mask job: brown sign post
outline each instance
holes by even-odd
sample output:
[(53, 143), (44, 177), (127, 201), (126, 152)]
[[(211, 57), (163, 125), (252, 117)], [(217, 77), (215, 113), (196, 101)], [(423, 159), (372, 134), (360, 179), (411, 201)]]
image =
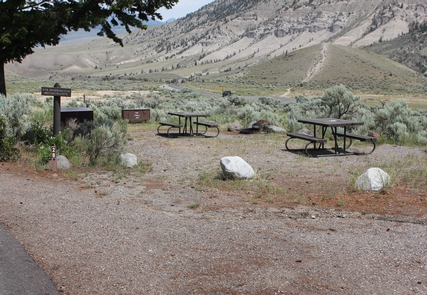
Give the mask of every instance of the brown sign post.
[(60, 129), (61, 117), (60, 110), (61, 112), (61, 104), (60, 97), (63, 96), (67, 97), (71, 97), (71, 89), (65, 88), (61, 88), (61, 86), (57, 83), (52, 87), (42, 87), (41, 90), (41, 95), (52, 96), (54, 97), (54, 116), (53, 127), (54, 135), (60, 134), (59, 133)]

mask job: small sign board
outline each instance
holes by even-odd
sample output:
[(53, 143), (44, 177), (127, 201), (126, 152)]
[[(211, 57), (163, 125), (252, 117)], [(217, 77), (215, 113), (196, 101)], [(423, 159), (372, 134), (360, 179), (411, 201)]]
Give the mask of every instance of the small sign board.
[(53, 87), (42, 87), (41, 90), (41, 95), (52, 96), (58, 96), (71, 97), (71, 89), (67, 88)]
[(139, 121), (146, 120), (144, 121), (150, 120), (150, 109), (135, 109), (131, 110), (122, 110), (122, 117), (124, 120), (135, 121)]

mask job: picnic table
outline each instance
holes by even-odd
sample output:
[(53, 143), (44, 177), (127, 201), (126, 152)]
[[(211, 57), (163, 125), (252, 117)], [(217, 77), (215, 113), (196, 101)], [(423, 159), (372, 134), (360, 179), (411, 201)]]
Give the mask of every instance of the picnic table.
[[(211, 115), (206, 113), (190, 112), (168, 112), (169, 115), (174, 116), (178, 116), (179, 124), (168, 122), (159, 122), (159, 125), (157, 129), (158, 134), (165, 134), (161, 131), (161, 127), (165, 126), (168, 127), (166, 134), (169, 136), (171, 136), (170, 130), (174, 128), (178, 129), (177, 135), (187, 136), (204, 135), (208, 130), (208, 128), (214, 128), (216, 131), (216, 135), (213, 136), (218, 136), (219, 132), (219, 128), (217, 123), (213, 122), (203, 122), (199, 121), (199, 118), (205, 118)], [(204, 130), (199, 133), (199, 126), (203, 126)]]
[[(325, 137), (328, 127), (331, 129), (334, 142), (333, 150), (334, 150), (333, 155), (339, 155), (356, 154), (347, 150), (352, 144), (352, 140), (356, 139), (360, 141), (367, 141), (373, 144), (373, 148), (367, 154), (371, 153), (376, 149), (375, 137), (368, 136), (347, 132), (349, 128), (364, 125), (364, 123), (360, 121), (356, 121), (332, 118), (315, 118), (311, 119), (301, 119), (297, 121), (301, 123), (314, 125), (313, 131), (314, 135), (313, 136), (299, 133), (287, 133), (289, 137), (286, 142), (286, 147), (290, 152), (295, 150), (288, 147), (288, 142), (295, 138), (308, 141), (307, 145), (305, 146), (304, 151), (307, 155), (310, 155), (308, 147), (312, 144), (314, 146), (312, 150), (325, 150), (325, 143), (328, 141)], [(343, 138), (343, 147), (340, 149), (338, 140), (339, 136)], [(317, 126), (320, 126), (320, 135), (317, 134)], [(349, 140), (349, 144), (347, 146), (347, 139)], [(341, 127), (341, 131), (337, 129)]]

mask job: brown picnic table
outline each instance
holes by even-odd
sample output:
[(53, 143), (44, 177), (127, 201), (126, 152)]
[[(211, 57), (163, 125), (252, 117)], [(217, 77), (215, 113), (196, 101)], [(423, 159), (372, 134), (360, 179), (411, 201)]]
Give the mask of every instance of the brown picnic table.
[[(352, 144), (352, 140), (355, 139), (361, 141), (367, 141), (373, 144), (373, 148), (367, 154), (372, 153), (376, 147), (376, 137), (367, 136), (348, 132), (348, 128), (364, 125), (364, 122), (332, 118), (315, 118), (311, 119), (301, 119), (297, 121), (301, 123), (314, 125), (313, 131), (314, 135), (313, 136), (299, 133), (287, 133), (289, 137), (286, 142), (286, 147), (290, 152), (295, 150), (288, 147), (288, 142), (295, 138), (308, 141), (303, 151), (308, 155), (310, 155), (308, 147), (312, 144), (314, 146), (312, 150), (317, 151), (325, 150), (325, 143), (328, 141), (325, 137), (328, 127), (331, 129), (334, 142), (333, 155), (340, 155), (357, 154), (347, 150)], [(340, 149), (338, 140), (339, 136), (343, 138), (343, 147)], [(320, 126), (320, 135), (317, 134), (317, 126)], [(349, 144), (347, 146), (347, 139), (349, 140)]]
[[(168, 127), (167, 132), (166, 132), (168, 136), (171, 136), (170, 130), (173, 128), (179, 129), (177, 135), (188, 136), (203, 135), (207, 132), (208, 128), (214, 128), (218, 132), (213, 136), (218, 136), (220, 131), (217, 123), (213, 122), (203, 122), (199, 121), (199, 118), (205, 118), (211, 115), (206, 113), (190, 112), (168, 112), (169, 115), (174, 116), (178, 116), (179, 124), (167, 122), (159, 122), (159, 125), (157, 129), (158, 134), (164, 134), (160, 130), (161, 127), (166, 126)], [(199, 126), (202, 126), (206, 129), (199, 133)]]

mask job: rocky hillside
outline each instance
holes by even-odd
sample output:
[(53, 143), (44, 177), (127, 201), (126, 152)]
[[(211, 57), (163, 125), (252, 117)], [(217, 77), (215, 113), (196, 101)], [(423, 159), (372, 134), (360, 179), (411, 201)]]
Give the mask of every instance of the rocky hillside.
[[(328, 43), (352, 47), (364, 47), (393, 40), (407, 34), (411, 24), (427, 22), (427, 2), (423, 0), (318, 0), (218, 0), (187, 16), (171, 23), (123, 36), (125, 45), (123, 49), (109, 40), (97, 39), (84, 43), (38, 50), (21, 64), (12, 64), (7, 67), (11, 71), (28, 76), (47, 77), (124, 76), (132, 75), (136, 76), (162, 73), (182, 77), (205, 76), (244, 70), (280, 55), (285, 55), (317, 44)], [(422, 52), (425, 44), (419, 44)]]
[(422, 23), (412, 23), (410, 27), (410, 32), (407, 34), (403, 34), (397, 38), (387, 41), (380, 42), (372, 44), (363, 48), (369, 51), (384, 55), (391, 59), (407, 66), (410, 68), (427, 76), (427, 22)]

